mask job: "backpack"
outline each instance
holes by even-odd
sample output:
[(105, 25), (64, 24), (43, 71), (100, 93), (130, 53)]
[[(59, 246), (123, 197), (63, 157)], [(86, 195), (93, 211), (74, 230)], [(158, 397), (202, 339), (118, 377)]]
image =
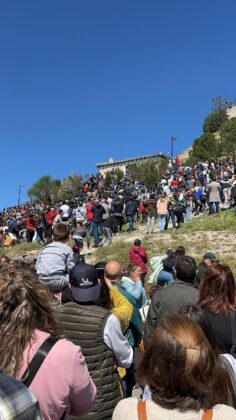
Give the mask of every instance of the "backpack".
[(168, 256), (168, 257), (164, 259), (163, 264), (163, 270), (167, 271), (168, 272), (172, 272), (173, 270), (173, 268), (175, 264), (175, 257), (173, 256)]

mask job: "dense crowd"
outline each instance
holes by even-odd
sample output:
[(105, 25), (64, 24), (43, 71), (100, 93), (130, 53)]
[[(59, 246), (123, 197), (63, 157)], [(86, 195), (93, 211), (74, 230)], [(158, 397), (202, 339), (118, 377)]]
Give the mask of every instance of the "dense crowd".
[(133, 231), (135, 220), (146, 224), (146, 233), (154, 233), (156, 219), (158, 223), (158, 228), (160, 232), (166, 231), (171, 220), (171, 226), (175, 229), (180, 227), (181, 223), (188, 222), (194, 216), (204, 212), (212, 214), (226, 208), (235, 207), (236, 203), (236, 166), (234, 161), (229, 159), (218, 162), (200, 162), (193, 166), (182, 164), (178, 157), (174, 161), (169, 161), (167, 170), (163, 175), (161, 181), (151, 188), (140, 182), (132, 182), (126, 177), (118, 183), (114, 182), (109, 188), (104, 188), (101, 175), (93, 176), (89, 178), (75, 196), (63, 202), (50, 202), (49, 196), (45, 202), (33, 201), (10, 208), (4, 209), (0, 214), (0, 243), (8, 247), (23, 241), (37, 241), (38, 243), (51, 242), (53, 225), (62, 222), (69, 222), (71, 229), (71, 233), (76, 245), (82, 248), (84, 238), (90, 247), (90, 236), (94, 236), (94, 247), (112, 244), (112, 235), (122, 232), (123, 226), (127, 223), (129, 233)]
[[(193, 167), (183, 166), (177, 157), (169, 166), (160, 183), (152, 190), (124, 179), (119, 185), (115, 183), (105, 190), (100, 177), (90, 177), (76, 197), (71, 197), (70, 201), (57, 203), (31, 202), (2, 211), (0, 219), (3, 247), (9, 237), (9, 245), (22, 241), (44, 242), (36, 261), (11, 259), (2, 255), (0, 259), (0, 374), (0, 418), (25, 420), (29, 419), (62, 420), (73, 418), (96, 420), (104, 419), (165, 420), (236, 419), (236, 284), (231, 269), (220, 262), (211, 250), (205, 253), (199, 266), (186, 252), (183, 246), (166, 250), (166, 255), (150, 259), (138, 237), (128, 251), (129, 266), (123, 267), (118, 258), (88, 264), (81, 252), (85, 240), (89, 248), (92, 236), (96, 247), (111, 244), (113, 234), (122, 234), (125, 220), (130, 233), (138, 220), (145, 225), (146, 233), (156, 233), (155, 222), (157, 218), (160, 235), (167, 228), (170, 219), (174, 230), (195, 214), (208, 211), (209, 215), (224, 207), (235, 206), (236, 173), (233, 161), (199, 163)], [(148, 283), (146, 276), (149, 262), (152, 270)], [(72, 237), (74, 242), (73, 248), (67, 244)]]

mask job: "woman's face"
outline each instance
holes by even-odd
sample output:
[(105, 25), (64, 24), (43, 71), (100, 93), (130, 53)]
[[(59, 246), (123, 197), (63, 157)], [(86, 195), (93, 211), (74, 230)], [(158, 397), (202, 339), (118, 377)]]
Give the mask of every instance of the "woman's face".
[(137, 267), (132, 271), (131, 275), (131, 279), (135, 281), (136, 280), (140, 279), (140, 275), (141, 277), (142, 272), (141, 268), (139, 266)]

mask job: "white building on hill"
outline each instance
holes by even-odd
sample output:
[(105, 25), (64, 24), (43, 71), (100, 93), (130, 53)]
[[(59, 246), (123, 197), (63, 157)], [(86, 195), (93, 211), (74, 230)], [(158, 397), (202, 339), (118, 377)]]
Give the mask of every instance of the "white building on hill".
[(154, 154), (151, 154), (133, 158), (129, 158), (122, 160), (115, 160), (111, 158), (106, 162), (96, 164), (96, 166), (99, 170), (100, 175), (105, 175), (106, 173), (118, 168), (121, 169), (126, 175), (127, 166), (131, 164), (142, 162), (149, 159), (158, 159), (162, 158), (167, 159), (167, 156), (162, 153), (158, 153)]

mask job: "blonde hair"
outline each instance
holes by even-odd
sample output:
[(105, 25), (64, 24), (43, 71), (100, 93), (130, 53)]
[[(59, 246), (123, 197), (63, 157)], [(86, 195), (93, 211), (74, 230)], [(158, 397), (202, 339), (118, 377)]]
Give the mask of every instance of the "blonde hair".
[(60, 337), (60, 332), (56, 321), (54, 318), (51, 297), (45, 286), (38, 282), (36, 275), (26, 265), (6, 264), (0, 268), (0, 361), (0, 365), (6, 374), (16, 377), (21, 365), (23, 357), (23, 352), (26, 345), (36, 338), (34, 334), (36, 329), (47, 332), (53, 336)]

